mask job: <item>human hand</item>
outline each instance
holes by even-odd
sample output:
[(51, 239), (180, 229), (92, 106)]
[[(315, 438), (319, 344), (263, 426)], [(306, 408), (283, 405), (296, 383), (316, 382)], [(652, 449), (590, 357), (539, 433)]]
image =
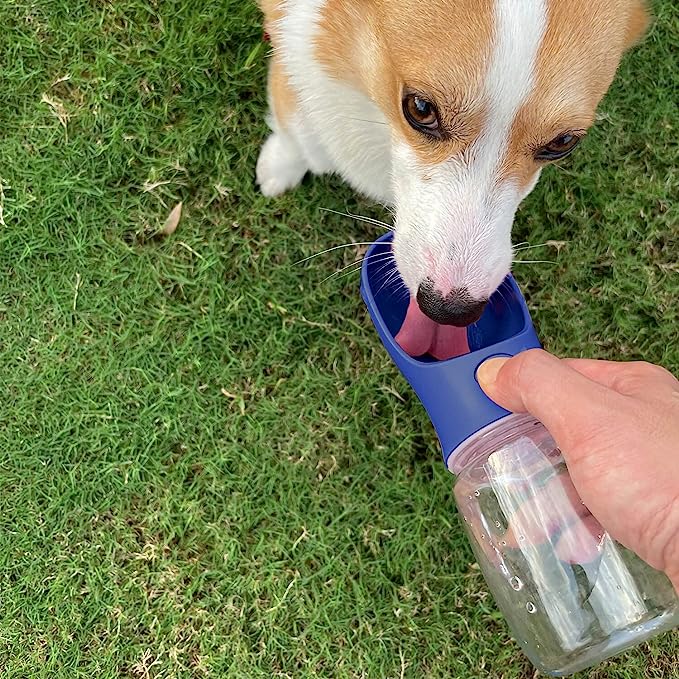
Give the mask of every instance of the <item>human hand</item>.
[(679, 593), (679, 381), (663, 368), (646, 363), (623, 363), (582, 359), (560, 359), (541, 350), (529, 350), (509, 359), (490, 359), (480, 366), (477, 375), (480, 385), (491, 399), (510, 411), (530, 413), (545, 425), (561, 450), (576, 490), (591, 513), (616, 540), (635, 552), (654, 568), (665, 571)]

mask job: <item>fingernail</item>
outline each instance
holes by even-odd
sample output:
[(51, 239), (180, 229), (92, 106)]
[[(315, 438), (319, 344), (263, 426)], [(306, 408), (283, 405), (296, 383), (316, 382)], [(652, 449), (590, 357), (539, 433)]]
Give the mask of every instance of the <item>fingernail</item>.
[(477, 379), (482, 388), (492, 387), (496, 380), (498, 373), (503, 366), (509, 359), (502, 357), (488, 359), (477, 368)]

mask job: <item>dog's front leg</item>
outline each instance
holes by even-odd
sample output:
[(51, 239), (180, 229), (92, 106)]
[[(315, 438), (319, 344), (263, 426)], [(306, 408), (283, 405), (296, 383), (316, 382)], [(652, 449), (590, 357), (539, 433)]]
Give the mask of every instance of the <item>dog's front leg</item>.
[(268, 85), (270, 111), (268, 120), (272, 132), (261, 149), (256, 168), (256, 177), (262, 193), (267, 196), (276, 196), (298, 185), (309, 169), (308, 164), (291, 128), (298, 104), (295, 92), (291, 87), (286, 74), (278, 59), (274, 56), (270, 62)]

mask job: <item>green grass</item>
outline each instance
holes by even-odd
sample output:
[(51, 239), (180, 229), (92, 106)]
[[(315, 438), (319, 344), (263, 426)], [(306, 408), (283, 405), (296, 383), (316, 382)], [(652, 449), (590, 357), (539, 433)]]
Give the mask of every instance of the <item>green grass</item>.
[[(534, 672), (513, 643), (475, 565), (454, 511), (450, 478), (442, 468), (433, 432), (422, 410), (384, 353), (359, 300), (357, 276), (321, 281), (356, 256), (342, 251), (299, 267), (294, 261), (337, 243), (374, 238), (377, 231), (319, 208), (383, 214), (334, 179), (307, 180), (301, 188), (278, 200), (266, 200), (255, 191), (252, 168), (265, 131), (265, 50), (255, 6), (231, 0), (19, 0), (0, 7), (0, 174), (3, 223), (0, 227), (0, 379), (4, 403), (0, 416), (0, 674), (1, 678), (150, 677), (428, 677), (530, 679)], [(516, 267), (545, 345), (556, 353), (625, 359), (644, 358), (679, 372), (677, 152), (677, 12), (667, 0), (656, 5), (658, 19), (647, 41), (627, 59), (601, 111), (601, 120), (573, 161), (548, 171), (517, 217), (515, 241), (553, 242), (540, 253), (557, 264)], [(581, 676), (599, 679), (678, 678), (679, 640), (669, 634)], [(179, 199), (186, 207), (178, 231), (163, 241), (152, 236)]]

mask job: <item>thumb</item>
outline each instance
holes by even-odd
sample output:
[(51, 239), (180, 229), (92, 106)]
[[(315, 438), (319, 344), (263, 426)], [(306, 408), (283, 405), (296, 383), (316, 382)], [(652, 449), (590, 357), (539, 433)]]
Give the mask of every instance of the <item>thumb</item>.
[(489, 359), (478, 368), (477, 378), (481, 387), (489, 397), (503, 407), (513, 412), (528, 412), (542, 422), (562, 449), (570, 451), (600, 432), (603, 425), (620, 406), (616, 401), (620, 396), (611, 390), (587, 378), (556, 357), (542, 350), (528, 350), (508, 359), (502, 358)]

